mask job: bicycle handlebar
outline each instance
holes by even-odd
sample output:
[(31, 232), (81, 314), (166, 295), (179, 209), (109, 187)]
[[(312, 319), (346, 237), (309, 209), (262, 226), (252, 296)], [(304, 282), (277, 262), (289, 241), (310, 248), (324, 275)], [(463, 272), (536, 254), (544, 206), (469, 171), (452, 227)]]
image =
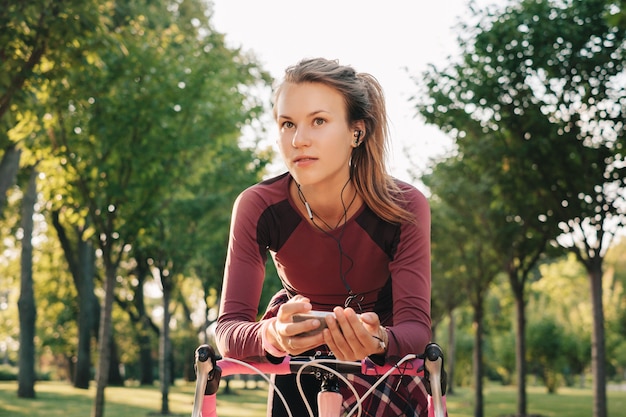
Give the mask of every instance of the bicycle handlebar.
[(297, 373), (299, 369), (306, 365), (312, 369), (304, 373), (316, 374), (315, 367), (315, 363), (319, 363), (332, 364), (334, 369), (338, 372), (344, 374), (360, 374), (374, 376), (379, 376), (391, 371), (391, 374), (397, 375), (400, 374), (414, 376), (419, 376), (423, 375), (423, 360), (417, 357), (409, 357), (402, 365), (385, 364), (381, 366), (376, 364), (369, 359), (356, 362), (339, 361), (330, 356), (312, 357), (294, 357), (286, 356), (281, 363), (277, 364), (265, 363), (253, 363), (253, 369), (247, 366), (249, 363), (227, 358), (223, 359), (217, 361), (217, 365), (221, 370), (221, 375), (226, 376), (238, 374), (257, 374), (259, 371), (266, 374), (284, 375)]
[(332, 365), (335, 371), (342, 374), (358, 374), (374, 376), (389, 375), (393, 374), (398, 375), (420, 376), (428, 393), (431, 397), (433, 406), (429, 416), (441, 417), (445, 415), (442, 397), (445, 393), (445, 372), (443, 368), (443, 352), (437, 344), (431, 343), (426, 348), (423, 355), (408, 355), (395, 364), (377, 365), (368, 358), (357, 362), (340, 361), (328, 356), (318, 357), (286, 356), (279, 364), (265, 363), (251, 363), (228, 358), (218, 358), (213, 348), (208, 345), (202, 345), (197, 348), (195, 354), (195, 363), (197, 378), (192, 417), (201, 417), (202, 403), (207, 400), (207, 396), (213, 396), (217, 393), (221, 376), (226, 376), (238, 374), (270, 374), (283, 375), (301, 373), (304, 366), (311, 369), (305, 373), (315, 374), (320, 371), (316, 364)]

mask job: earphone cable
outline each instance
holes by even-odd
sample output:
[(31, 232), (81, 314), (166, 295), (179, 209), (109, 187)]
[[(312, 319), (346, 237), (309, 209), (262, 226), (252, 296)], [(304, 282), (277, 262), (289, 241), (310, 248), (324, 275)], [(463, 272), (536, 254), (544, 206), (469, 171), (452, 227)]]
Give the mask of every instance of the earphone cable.
[[(296, 183), (299, 198), (304, 205), (311, 221), (316, 228), (336, 242), (339, 252), (339, 275), (342, 282), (348, 293), (344, 306), (347, 307), (355, 300), (360, 312), (362, 312), (361, 304), (362, 296), (359, 300), (359, 295), (354, 293), (347, 280), (346, 276), (350, 272), (354, 265), (353, 259), (347, 254), (343, 250), (341, 242), (344, 234), (347, 222), (347, 214), (349, 209), (352, 205), (356, 198), (356, 191), (349, 205), (347, 207), (343, 198), (343, 194), (350, 180), (348, 180), (341, 190), (340, 198), (344, 213), (337, 225), (343, 220), (343, 224), (338, 237), (333, 236), (330, 232), (325, 230), (316, 222), (313, 210), (311, 209), (305, 196), (301, 189), (300, 184)], [(343, 258), (346, 257), (350, 264), (344, 273), (343, 266)], [(317, 216), (328, 229), (333, 230), (321, 217)]]

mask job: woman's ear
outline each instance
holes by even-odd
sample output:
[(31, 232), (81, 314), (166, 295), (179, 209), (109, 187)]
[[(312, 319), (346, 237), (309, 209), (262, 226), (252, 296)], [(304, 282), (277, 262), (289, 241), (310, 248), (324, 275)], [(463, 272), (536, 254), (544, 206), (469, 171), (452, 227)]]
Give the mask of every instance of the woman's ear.
[(362, 120), (358, 120), (352, 123), (352, 130), (355, 131), (361, 131), (362, 133), (361, 139), (362, 139), (366, 136), (366, 132), (365, 128), (366, 126), (364, 121)]

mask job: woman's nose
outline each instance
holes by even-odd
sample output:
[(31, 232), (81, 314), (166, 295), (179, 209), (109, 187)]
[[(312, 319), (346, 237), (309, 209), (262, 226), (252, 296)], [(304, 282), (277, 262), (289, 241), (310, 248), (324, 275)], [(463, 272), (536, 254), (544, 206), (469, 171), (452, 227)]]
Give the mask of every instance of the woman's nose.
[(310, 144), (310, 140), (306, 138), (308, 137), (307, 136), (303, 129), (297, 129), (294, 133), (294, 135), (292, 139), (292, 146), (295, 148), (299, 148), (304, 146), (308, 146)]

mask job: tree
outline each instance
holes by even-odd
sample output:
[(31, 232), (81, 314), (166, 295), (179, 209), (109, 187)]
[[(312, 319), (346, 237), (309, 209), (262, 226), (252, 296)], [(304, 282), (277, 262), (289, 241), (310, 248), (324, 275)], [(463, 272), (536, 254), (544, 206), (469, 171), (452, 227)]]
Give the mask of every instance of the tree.
[[(491, 138), (497, 147), (500, 140), (512, 144), (495, 162), (502, 166), (519, 161), (525, 161), (516, 172), (525, 189), (533, 188), (542, 206), (542, 215), (560, 226), (559, 244), (574, 253), (587, 268), (593, 302), (594, 328), (592, 346), (594, 377), (594, 417), (606, 417), (604, 318), (602, 299), (602, 259), (616, 232), (624, 225), (625, 166), (622, 154), (624, 143), (624, 105), (626, 91), (620, 78), (624, 68), (625, 30), (607, 23), (606, 14), (609, 2), (600, 0), (559, 2), (528, 0), (513, 4), (501, 13), (482, 12), (475, 27), (464, 26), (461, 46), (465, 50), (462, 61), (442, 71), (433, 68), (427, 82), (430, 87), (430, 99), (421, 112), (456, 137), (458, 146), (483, 136)], [(456, 119), (476, 121), (470, 130)], [(482, 160), (486, 167), (495, 160)]]
[(55, 229), (73, 279), (74, 285), (78, 294), (79, 305), (77, 318), (78, 324), (78, 343), (76, 358), (75, 371), (72, 376), (74, 388), (88, 389), (91, 378), (91, 349), (92, 341), (98, 333), (99, 304), (95, 294), (95, 251), (92, 243), (85, 236), (89, 228), (86, 224), (75, 224), (66, 228), (61, 221), (61, 208), (51, 211), (51, 221)]
[[(39, 119), (41, 115), (42, 87), (53, 77), (54, 72), (49, 70), (56, 64), (71, 65), (75, 57), (68, 45), (82, 44), (82, 39), (101, 30), (98, 2), (78, 0), (66, 0), (62, 1), (50, 0), (5, 1), (0, 10), (0, 99), (0, 152), (2, 156), (0, 164), (0, 218), (3, 213), (7, 191), (17, 178), (20, 162), (25, 151), (32, 154), (42, 150), (46, 145), (39, 141), (46, 136), (40, 134), (41, 124)], [(82, 366), (89, 354), (79, 353), (78, 370), (82, 369), (79, 385), (86, 384), (89, 378), (89, 364)], [(37, 156), (50, 155), (50, 151), (43, 151)], [(83, 347), (79, 352), (85, 352)]]
[[(201, 156), (188, 161), (187, 183), (162, 194), (166, 205), (153, 220), (151, 227), (146, 227), (141, 237), (135, 244), (136, 249), (147, 255), (150, 264), (159, 280), (159, 285), (163, 293), (163, 323), (160, 335), (160, 378), (162, 393), (162, 414), (170, 413), (167, 398), (170, 376), (171, 343), (169, 334), (170, 312), (170, 301), (177, 293), (184, 275), (193, 270), (194, 260), (208, 257), (220, 260), (212, 263), (223, 268), (228, 237), (230, 208), (240, 190), (259, 180), (266, 161), (255, 158), (252, 152), (239, 149), (237, 141), (226, 138), (226, 140), (216, 140), (210, 153), (210, 159), (218, 164), (211, 164)], [(225, 166), (247, 166), (247, 169), (241, 170), (236, 174), (226, 169)], [(215, 278), (203, 280), (216, 288)], [(213, 248), (208, 254), (205, 250), (207, 245)], [(247, 163), (256, 159), (257, 163)], [(230, 187), (223, 187), (228, 182)]]
[(175, 13), (166, 10), (165, 3), (151, 2), (147, 8), (140, 2), (132, 2), (102, 18), (112, 22), (113, 29), (105, 39), (89, 39), (75, 53), (85, 58), (82, 63), (73, 68), (62, 68), (57, 71), (65, 76), (49, 86), (53, 94), (48, 105), (53, 111), (53, 142), (69, 187), (57, 190), (67, 208), (77, 213), (86, 212), (105, 272), (104, 283), (105, 293), (101, 312), (97, 382), (94, 416), (102, 416), (110, 357), (111, 314), (119, 265), (130, 258), (132, 248), (167, 204), (168, 190), (182, 185), (189, 173), (190, 162), (207, 152), (223, 138), (232, 138), (239, 128), (259, 110), (253, 98), (243, 95), (247, 87), (264, 81), (264, 75), (253, 62), (224, 47), (222, 35), (214, 33), (198, 12), (189, 16), (186, 12), (195, 2), (183, 2)]
[(488, 289), (495, 278), (502, 270), (498, 261), (499, 256), (493, 244), (493, 235), (491, 213), (489, 209), (491, 194), (491, 183), (488, 178), (482, 177), (469, 160), (465, 161), (460, 154), (438, 162), (431, 173), (423, 178), (425, 184), (431, 191), (434, 199), (443, 203), (436, 206), (441, 210), (444, 203), (446, 220), (440, 223), (448, 226), (447, 242), (449, 242), (448, 253), (455, 253), (447, 259), (458, 264), (449, 267), (457, 270), (461, 287), (473, 311), (474, 343), (474, 355), (473, 362), (475, 397), (474, 416), (482, 417), (484, 412), (483, 391), (484, 368), (483, 354), (485, 301)]
[[(456, 212), (436, 197), (430, 201), (432, 217), (431, 222), (431, 246), (432, 290), (431, 315), (433, 319), (434, 327), (438, 328), (438, 324), (445, 316), (449, 320), (447, 332), (446, 367), (448, 384), (447, 393), (452, 394), (454, 390), (454, 385), (456, 346), (455, 330), (456, 330), (455, 310), (460, 306), (468, 302), (464, 293), (460, 291), (450, 291), (450, 288), (458, 288), (462, 287), (465, 276), (463, 269), (463, 260), (459, 258), (461, 254), (456, 249), (456, 236), (454, 232), (457, 225), (455, 221)], [(433, 332), (433, 340), (438, 340), (437, 333)]]

